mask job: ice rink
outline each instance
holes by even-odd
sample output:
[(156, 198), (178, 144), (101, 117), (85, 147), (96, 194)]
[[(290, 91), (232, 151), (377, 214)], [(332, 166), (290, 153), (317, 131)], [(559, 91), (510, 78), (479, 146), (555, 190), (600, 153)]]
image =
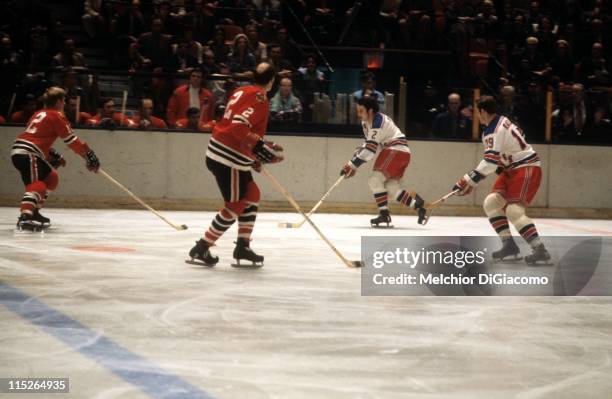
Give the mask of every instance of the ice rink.
[[(266, 258), (264, 267), (255, 271), (229, 267), (237, 227), (233, 226), (212, 251), (222, 259), (214, 269), (184, 264), (185, 255), (211, 221), (212, 212), (163, 212), (172, 222), (189, 225), (189, 230), (176, 232), (147, 211), (48, 209), (43, 213), (52, 219), (53, 227), (45, 234), (17, 234), (13, 231), (18, 209), (0, 207), (0, 377), (69, 377), (70, 394), (0, 394), (0, 398), (177, 398), (262, 399), (487, 398), (612, 398), (612, 297), (361, 297), (359, 270), (345, 267), (306, 224), (301, 229), (279, 229), (277, 222), (300, 222), (298, 214), (265, 213), (258, 216), (252, 247)], [(369, 229), (369, 215), (327, 215), (312, 218), (329, 238), (349, 259), (359, 259), (361, 235), (492, 235), (486, 218), (433, 217), (427, 226), (418, 226), (414, 216), (394, 216), (395, 230)], [(612, 235), (612, 221), (535, 219), (541, 235)]]

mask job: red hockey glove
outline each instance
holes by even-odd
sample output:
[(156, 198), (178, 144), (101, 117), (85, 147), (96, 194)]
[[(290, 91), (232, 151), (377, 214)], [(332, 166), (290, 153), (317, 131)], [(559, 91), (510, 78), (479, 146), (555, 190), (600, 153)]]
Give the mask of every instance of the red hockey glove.
[(473, 187), (470, 185), (468, 183), (464, 177), (460, 178), (455, 184), (452, 189), (452, 191), (459, 191), (458, 196), (461, 196), (468, 195), (473, 191)]
[(356, 173), (357, 168), (349, 161), (343, 166), (341, 170), (340, 175), (345, 177), (347, 179), (353, 177)]

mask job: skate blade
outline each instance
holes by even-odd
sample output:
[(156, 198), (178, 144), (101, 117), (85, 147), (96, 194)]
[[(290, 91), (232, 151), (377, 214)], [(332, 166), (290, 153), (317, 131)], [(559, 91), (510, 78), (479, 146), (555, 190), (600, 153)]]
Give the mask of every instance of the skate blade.
[(545, 261), (538, 261), (531, 263), (525, 262), (526, 265), (532, 267), (539, 267), (544, 266), (546, 267), (555, 266), (555, 262), (554, 264), (551, 260), (547, 260)]
[(493, 261), (495, 263), (517, 263), (523, 260), (524, 258), (521, 256), (516, 256), (516, 255), (513, 257), (507, 257), (499, 259), (495, 259), (494, 257)]
[(247, 264), (243, 263), (239, 263), (241, 262), (235, 260), (235, 262), (231, 264), (231, 267), (235, 268), (244, 269), (258, 269), (264, 266), (262, 262), (254, 262)]
[(202, 261), (193, 259), (185, 259), (185, 263), (198, 266), (205, 266), (211, 268), (215, 266), (216, 264), (217, 263), (210, 264), (212, 263), (206, 263)]
[(30, 229), (15, 228), (14, 231), (15, 234), (24, 234), (22, 235), (31, 234), (43, 234), (47, 232), (48, 229), (49, 231), (49, 226), (45, 226), (47, 227), (38, 227)]
[(381, 229), (390, 229), (395, 227), (392, 224), (388, 225), (378, 225), (372, 224), (371, 226), (372, 228)]

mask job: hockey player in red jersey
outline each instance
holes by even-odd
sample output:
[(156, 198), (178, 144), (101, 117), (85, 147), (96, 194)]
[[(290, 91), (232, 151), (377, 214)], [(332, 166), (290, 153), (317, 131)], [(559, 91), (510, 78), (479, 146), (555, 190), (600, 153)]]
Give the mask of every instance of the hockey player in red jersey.
[(283, 147), (264, 140), (269, 114), (269, 104), (266, 94), (273, 86), (275, 75), (274, 67), (267, 63), (259, 63), (254, 74), (254, 85), (242, 87), (235, 90), (228, 102), (222, 119), (214, 128), (206, 153), (206, 166), (213, 174), (225, 202), (224, 208), (220, 210), (203, 236), (189, 252), (192, 262), (194, 258), (209, 266), (214, 266), (218, 261), (218, 257), (211, 255), (209, 248), (238, 220), (238, 237), (233, 255), (239, 266), (241, 260), (251, 261), (255, 265), (263, 265), (264, 257), (256, 254), (250, 247), (250, 239), (256, 218), (260, 196), (260, 192), (251, 174), (251, 169), (257, 170), (262, 163), (275, 163), (284, 160), (280, 153)]
[(512, 237), (509, 226), (509, 220), (532, 248), (534, 253), (525, 257), (527, 264), (534, 264), (539, 261), (548, 261), (550, 256), (540, 239), (534, 223), (525, 213), (526, 208), (532, 201), (536, 194), (540, 184), (542, 174), (538, 155), (526, 141), (520, 128), (506, 117), (497, 114), (498, 106), (494, 98), (490, 96), (484, 96), (479, 99), (477, 107), (480, 120), (485, 126), (482, 138), (485, 149), (483, 159), (477, 167), (465, 175), (454, 185), (453, 190), (459, 190), (459, 195), (469, 194), (476, 185), (488, 175), (494, 172), (498, 173), (492, 192), (485, 198), (483, 207), (493, 228), (502, 239), (502, 248), (492, 254), (495, 261), (510, 257), (517, 258), (520, 251)]
[(369, 182), (370, 187), (379, 210), (379, 216), (371, 220), (371, 226), (377, 226), (385, 222), (388, 228), (391, 220), (388, 204), (389, 196), (404, 205), (418, 211), (418, 223), (423, 225), (426, 221), (426, 212), (423, 199), (414, 192), (409, 192), (401, 188), (399, 183), (409, 165), (411, 153), (405, 136), (389, 117), (379, 112), (379, 105), (377, 99), (373, 97), (365, 96), (358, 100), (357, 113), (362, 122), (365, 141), (357, 150), (352, 158), (341, 168), (341, 174), (348, 178), (354, 176), (358, 167), (373, 158), (379, 149), (381, 150), (376, 159)]
[(96, 172), (100, 166), (99, 160), (93, 151), (74, 134), (68, 121), (63, 113), (66, 95), (65, 91), (58, 87), (50, 87), (43, 96), (44, 109), (37, 111), (30, 119), (23, 133), (19, 135), (12, 146), (11, 155), (12, 163), (20, 173), (26, 190), (21, 203), (21, 212), (17, 224), (18, 228), (24, 230), (38, 230), (49, 225), (51, 220), (43, 216), (39, 212), (50, 192), (56, 189), (59, 182), (58, 174), (55, 169), (67, 163), (60, 153), (51, 147), (55, 141), (59, 137), (76, 153), (83, 157), (89, 170)]

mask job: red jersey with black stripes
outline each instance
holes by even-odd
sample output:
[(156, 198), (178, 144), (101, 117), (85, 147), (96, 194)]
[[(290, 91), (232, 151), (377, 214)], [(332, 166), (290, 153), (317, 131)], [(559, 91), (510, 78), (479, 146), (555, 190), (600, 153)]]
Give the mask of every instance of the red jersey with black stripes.
[(63, 139), (64, 143), (78, 154), (83, 155), (86, 151), (86, 147), (73, 132), (69, 122), (62, 112), (52, 109), (44, 109), (36, 112), (30, 119), (23, 133), (18, 136), (12, 148), (11, 154), (33, 154), (45, 159), (48, 157), (49, 150), (57, 138)]
[(482, 141), (484, 146), (484, 154), (483, 159), (476, 170), (482, 174), (487, 175), (493, 172), (500, 166), (506, 169), (515, 169), (530, 166), (541, 166), (540, 158), (531, 145), (526, 142), (523, 132), (518, 126), (505, 116), (497, 115), (483, 131)]
[(253, 133), (263, 138), (266, 132), (269, 114), (269, 102), (264, 89), (256, 86), (247, 86), (236, 89), (230, 98), (226, 106), (226, 110), (223, 117), (214, 128), (208, 147), (206, 156), (227, 166), (241, 170), (250, 170), (254, 157), (250, 148), (245, 143), (246, 135)]

